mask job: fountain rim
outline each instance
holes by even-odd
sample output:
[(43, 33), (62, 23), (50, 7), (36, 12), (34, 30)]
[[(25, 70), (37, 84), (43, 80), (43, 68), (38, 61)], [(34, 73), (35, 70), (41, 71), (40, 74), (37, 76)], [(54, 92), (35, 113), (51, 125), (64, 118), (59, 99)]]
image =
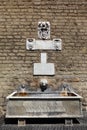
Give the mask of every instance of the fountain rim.
[[(11, 99), (15, 100), (16, 99), (20, 99), (18, 100), (23, 99), (40, 99), (38, 100), (43, 99), (82, 99), (83, 97), (73, 91), (74, 92), (69, 92), (72, 93), (76, 96), (62, 96), (58, 95), (59, 90), (58, 92), (57, 90), (55, 94), (55, 92), (46, 93), (40, 92), (34, 92), (36, 91), (32, 92), (28, 92), (26, 93), (31, 94), (34, 96), (13, 96), (17, 93), (19, 92), (15, 91), (14, 92), (10, 94), (10, 95), (6, 97), (7, 100)], [(56, 96), (51, 96), (54, 95)], [(33, 94), (34, 94), (35, 95), (33, 95)], [(37, 96), (38, 95), (40, 96)], [(50, 95), (50, 96), (49, 97), (49, 95)]]

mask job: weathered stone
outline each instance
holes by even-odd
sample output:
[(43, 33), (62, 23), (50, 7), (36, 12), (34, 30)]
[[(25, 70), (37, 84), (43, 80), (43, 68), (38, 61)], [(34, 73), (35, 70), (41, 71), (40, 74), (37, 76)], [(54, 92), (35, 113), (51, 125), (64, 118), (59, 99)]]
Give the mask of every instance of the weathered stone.
[(0, 107), (0, 116), (5, 114), (5, 112), (4, 112), (2, 107)]

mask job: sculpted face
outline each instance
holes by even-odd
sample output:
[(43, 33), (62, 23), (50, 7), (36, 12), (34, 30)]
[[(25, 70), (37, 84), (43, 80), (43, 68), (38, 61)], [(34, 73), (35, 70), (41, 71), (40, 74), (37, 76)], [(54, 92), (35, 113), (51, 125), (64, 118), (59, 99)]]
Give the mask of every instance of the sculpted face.
[(39, 22), (38, 25), (38, 37), (41, 39), (46, 40), (44, 39), (49, 39), (50, 37), (50, 23), (48, 22)]

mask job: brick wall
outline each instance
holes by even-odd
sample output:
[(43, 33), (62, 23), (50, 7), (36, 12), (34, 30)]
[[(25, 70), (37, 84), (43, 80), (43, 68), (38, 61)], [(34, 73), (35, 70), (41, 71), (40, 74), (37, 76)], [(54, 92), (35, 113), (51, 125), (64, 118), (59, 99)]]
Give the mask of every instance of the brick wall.
[[(4, 108), (5, 110), (6, 101), (5, 97), (21, 84), (27, 84), (35, 88), (36, 86), (39, 87), (39, 82), (40, 78), (44, 78), (44, 77), (48, 79), (50, 85), (55, 88), (59, 86), (60, 86), (61, 83), (67, 83), (77, 90), (79, 94), (83, 96), (83, 106), (86, 106), (87, 102), (87, 42), (87, 1), (85, 0), (31, 0), (0, 0), (0, 106)], [(40, 55), (41, 51), (31, 51), (27, 51), (25, 47), (26, 43), (26, 38), (38, 38), (37, 35), (37, 25), (38, 21), (49, 21), (51, 25), (51, 39), (56, 38), (61, 38), (63, 43), (63, 48), (61, 52), (52, 51), (48, 51), (47, 54), (48, 58), (48, 62), (56, 63), (55, 64), (56, 73), (55, 76), (47, 76), (49, 77), (43, 76), (33, 76), (33, 63), (38, 62), (40, 62)]]

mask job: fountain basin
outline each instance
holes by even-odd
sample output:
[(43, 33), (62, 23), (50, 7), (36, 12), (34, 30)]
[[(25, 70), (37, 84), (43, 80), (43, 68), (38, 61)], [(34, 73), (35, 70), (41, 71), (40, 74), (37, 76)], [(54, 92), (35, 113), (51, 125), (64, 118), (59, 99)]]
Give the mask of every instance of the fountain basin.
[(61, 98), (59, 99), (65, 98), (66, 100), (66, 98), (70, 99), (73, 98), (75, 99), (76, 97), (76, 99), (81, 98), (83, 98), (81, 96), (74, 92), (67, 92), (67, 94), (64, 93), (66, 92), (53, 91), (49, 93), (50, 92), (37, 92), (33, 91), (24, 93), (15, 91), (16, 92), (14, 92), (8, 96), (7, 97), (8, 100), (13, 99), (38, 99), (36, 98), (41, 99), (48, 99), (48, 98), (52, 99)]
[(59, 91), (53, 91), (49, 93), (45, 92), (34, 92), (36, 91), (27, 92), (27, 93), (23, 95), (16, 91), (7, 97), (8, 103), (7, 101), (6, 118), (61, 118), (72, 118), (81, 117), (82, 115), (82, 103), (81, 101), (82, 97), (78, 95), (78, 94), (74, 92), (70, 92), (66, 94), (63, 93), (65, 92), (60, 93)]

